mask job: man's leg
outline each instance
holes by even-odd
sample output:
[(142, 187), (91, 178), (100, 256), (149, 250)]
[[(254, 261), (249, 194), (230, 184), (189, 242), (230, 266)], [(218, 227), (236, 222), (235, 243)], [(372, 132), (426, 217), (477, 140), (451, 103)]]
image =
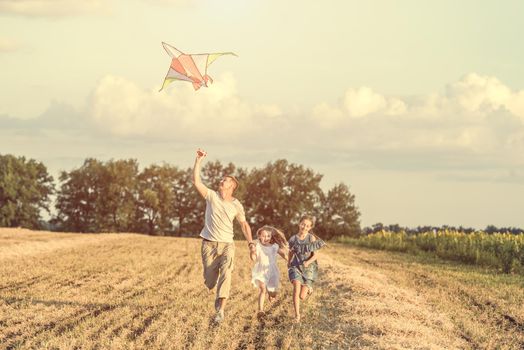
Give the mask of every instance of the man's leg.
[(216, 286), (219, 274), (219, 264), (220, 260), (217, 254), (217, 247), (218, 243), (204, 240), (202, 242), (201, 251), (203, 268), (203, 272), (204, 282), (206, 286), (209, 290), (213, 289)]
[(218, 252), (219, 258), (217, 259), (219, 262), (219, 274), (217, 286), (217, 298), (219, 301), (219, 310), (223, 311), (225, 304), (226, 300), (229, 296), (230, 292), (232, 276), (233, 264), (235, 252), (235, 248), (234, 243), (219, 243), (219, 247)]

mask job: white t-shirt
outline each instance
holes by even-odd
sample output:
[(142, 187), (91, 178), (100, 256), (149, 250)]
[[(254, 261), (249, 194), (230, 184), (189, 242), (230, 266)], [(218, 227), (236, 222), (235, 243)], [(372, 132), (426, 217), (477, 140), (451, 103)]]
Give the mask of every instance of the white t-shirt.
[(246, 221), (244, 209), (241, 203), (236, 199), (229, 201), (223, 200), (219, 194), (215, 191), (208, 189), (206, 197), (206, 201), (205, 222), (204, 227), (200, 233), (200, 237), (212, 241), (231, 243), (233, 242), (234, 233), (233, 228), (233, 221), (235, 218), (240, 222)]

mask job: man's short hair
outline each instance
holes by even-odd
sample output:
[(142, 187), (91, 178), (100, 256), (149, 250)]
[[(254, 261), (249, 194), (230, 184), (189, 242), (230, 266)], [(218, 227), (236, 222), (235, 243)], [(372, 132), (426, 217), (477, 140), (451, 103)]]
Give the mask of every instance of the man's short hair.
[(235, 176), (231, 175), (226, 175), (225, 177), (231, 178), (234, 181), (235, 185), (234, 189), (232, 190), (236, 190), (238, 188), (239, 184), (239, 182)]

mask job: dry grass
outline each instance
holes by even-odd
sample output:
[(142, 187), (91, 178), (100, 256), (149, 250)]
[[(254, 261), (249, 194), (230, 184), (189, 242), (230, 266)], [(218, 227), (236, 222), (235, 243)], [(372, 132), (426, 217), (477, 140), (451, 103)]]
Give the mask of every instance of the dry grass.
[[(443, 284), (438, 288), (428, 288), (424, 281), (451, 278), (432, 265), (413, 265), (413, 271), (407, 271), (400, 264), (390, 263), (391, 259), (401, 259), (390, 253), (374, 252), (331, 244), (321, 255), (321, 274), (313, 295), (303, 306), (304, 322), (298, 326), (292, 323), (291, 289), (285, 274), (284, 260), (280, 260), (283, 288), (279, 298), (271, 305), (267, 316), (260, 321), (256, 316), (256, 290), (250, 284), (251, 265), (244, 242), (238, 243), (231, 300), (226, 308), (226, 319), (219, 327), (212, 323), (214, 295), (206, 290), (202, 282), (199, 239), (155, 237), (131, 234), (62, 234), (5, 229), (0, 229), (0, 349), (180, 349), (346, 349), (407, 348), (411, 349), (499, 347), (503, 348), (522, 340), (511, 330), (501, 334), (489, 343), (482, 337), (488, 335), (464, 320), (474, 315), (484, 315), (474, 307), (464, 307), (466, 314), (435, 302), (444, 295), (454, 295), (458, 289), (455, 284)], [(522, 299), (503, 297), (513, 290), (497, 291), (491, 285), (482, 289), (490, 292), (493, 308), (504, 314), (517, 305), (521, 310), (507, 315), (522, 321)], [(510, 344), (503, 335), (516, 335), (516, 342)], [(463, 284), (463, 292), (478, 297)], [(419, 274), (426, 276), (419, 282), (412, 280)], [(464, 303), (467, 297), (459, 297), (456, 304)]]
[[(418, 257), (400, 253), (394, 253), (333, 245), (327, 251), (333, 259), (358, 269), (378, 282), (375, 291), (381, 298), (370, 298), (370, 308), (378, 309), (383, 300), (389, 309), (394, 303), (385, 301), (392, 298), (392, 290), (400, 288), (408, 293), (394, 299), (401, 300), (407, 297), (415, 308), (408, 307), (401, 315), (393, 317), (409, 324), (414, 323), (404, 317), (411, 315), (416, 320), (425, 315), (431, 317), (423, 323), (443, 324), (439, 337), (444, 348), (475, 349), (524, 349), (524, 276), (516, 274), (512, 275), (500, 274), (493, 270), (484, 270), (478, 267), (432, 259), (422, 256)], [(383, 339), (394, 338), (402, 339), (402, 334), (390, 326), (396, 323), (391, 319), (381, 325), (389, 329)], [(432, 349), (426, 334), (419, 334), (420, 344)], [(425, 310), (433, 310), (431, 315), (425, 314)], [(381, 316), (387, 318), (387, 312), (383, 312)], [(372, 328), (375, 321), (368, 321)], [(421, 308), (420, 301), (426, 306)]]

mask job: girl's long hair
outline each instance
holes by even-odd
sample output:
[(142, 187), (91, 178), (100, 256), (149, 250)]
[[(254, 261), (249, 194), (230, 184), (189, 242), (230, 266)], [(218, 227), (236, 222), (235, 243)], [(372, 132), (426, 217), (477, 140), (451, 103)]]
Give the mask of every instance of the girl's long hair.
[(271, 234), (271, 238), (270, 242), (271, 244), (275, 244), (276, 243), (279, 247), (280, 248), (288, 248), (288, 243), (284, 233), (280, 230), (272, 226), (266, 225), (258, 229), (256, 233), (258, 238), (259, 238), (261, 232), (264, 231), (269, 231)]

